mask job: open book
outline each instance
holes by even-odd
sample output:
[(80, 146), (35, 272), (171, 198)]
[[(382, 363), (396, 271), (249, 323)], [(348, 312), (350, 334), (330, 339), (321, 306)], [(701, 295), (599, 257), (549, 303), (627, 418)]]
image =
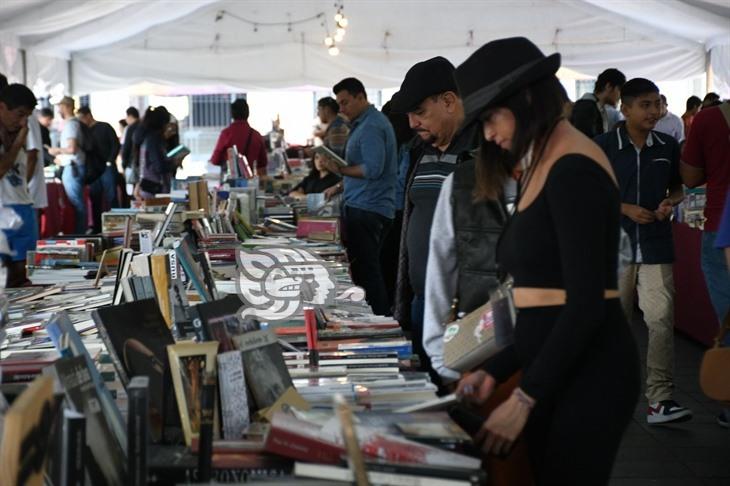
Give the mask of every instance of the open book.
[(321, 146), (314, 147), (313, 151), (325, 157), (334, 161), (342, 167), (346, 167), (348, 165), (345, 159), (344, 159), (327, 147), (323, 145), (319, 145)]

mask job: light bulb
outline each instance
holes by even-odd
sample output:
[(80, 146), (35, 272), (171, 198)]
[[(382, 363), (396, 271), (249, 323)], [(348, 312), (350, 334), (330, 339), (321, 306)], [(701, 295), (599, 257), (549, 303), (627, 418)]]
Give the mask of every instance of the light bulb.
[(335, 42), (335, 41), (331, 36), (327, 36), (324, 40), (325, 45), (329, 47), (333, 45)]
[(349, 23), (348, 19), (347, 18), (343, 16), (341, 20), (338, 23), (339, 26), (343, 28), (347, 27)]
[(346, 30), (343, 28), (337, 28), (336, 31), (336, 35), (339, 35), (340, 37), (344, 37), (346, 33)]
[(334, 39), (337, 43), (339, 43), (343, 41), (344, 37), (345, 36), (340, 33), (339, 32), (335, 34)]
[(338, 12), (337, 12), (334, 17), (335, 22), (339, 23), (344, 17), (342, 13)]
[(334, 45), (330, 47), (329, 46), (328, 53), (332, 56), (337, 56), (339, 53), (340, 52), (338, 47)]

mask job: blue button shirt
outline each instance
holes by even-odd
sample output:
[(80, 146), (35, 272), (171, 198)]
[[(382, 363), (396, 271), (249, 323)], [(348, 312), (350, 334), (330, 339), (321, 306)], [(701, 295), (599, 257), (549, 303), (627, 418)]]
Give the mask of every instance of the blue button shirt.
[(351, 130), (346, 147), (346, 159), (349, 166), (362, 165), (364, 178), (344, 177), (344, 198), (346, 206), (378, 213), (389, 219), (393, 219), (395, 214), (395, 195), (397, 164), (397, 152), (395, 135), (391, 124), (383, 114), (371, 105), (351, 123)]

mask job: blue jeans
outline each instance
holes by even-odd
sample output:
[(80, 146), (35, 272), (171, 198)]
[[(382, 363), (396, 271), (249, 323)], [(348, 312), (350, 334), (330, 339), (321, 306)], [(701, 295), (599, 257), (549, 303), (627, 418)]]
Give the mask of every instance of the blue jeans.
[(93, 228), (95, 233), (101, 233), (101, 215), (105, 210), (118, 207), (117, 198), (117, 168), (108, 164), (103, 174), (95, 181), (90, 186), (90, 193), (92, 205), (93, 217)]
[(64, 167), (62, 178), (64, 189), (69, 200), (74, 209), (75, 215), (75, 228), (74, 232), (77, 234), (85, 234), (87, 227), (87, 217), (86, 206), (84, 196), (84, 178), (86, 169), (83, 164), (72, 163)]
[[(704, 231), (702, 235), (701, 260), (701, 264), (709, 294), (712, 302), (713, 307), (718, 318), (718, 325), (721, 323), (730, 310), (730, 274), (723, 250), (715, 248), (714, 245), (718, 232)], [(730, 345), (730, 334), (725, 338), (725, 343)]]

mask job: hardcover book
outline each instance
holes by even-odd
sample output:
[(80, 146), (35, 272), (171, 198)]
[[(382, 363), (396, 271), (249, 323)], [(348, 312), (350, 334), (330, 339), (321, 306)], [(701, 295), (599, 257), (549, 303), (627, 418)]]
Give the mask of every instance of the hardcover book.
[(97, 393), (86, 362), (84, 356), (77, 356), (59, 359), (54, 365), (58, 379), (65, 390), (66, 397), (73, 409), (86, 417), (86, 432), (87, 442), (92, 454), (95, 466), (90, 471), (98, 471), (102, 477), (95, 480), (104, 480), (108, 485), (124, 485), (125, 467), (125, 455), (120, 447), (107, 423), (101, 408), (99, 395)]
[(40, 486), (44, 484), (43, 480), (49, 447), (49, 434), (58, 411), (59, 401), (53, 396), (53, 379), (49, 376), (39, 376), (31, 384), (13, 403), (6, 413), (4, 419), (2, 439), (0, 446), (0, 484), (15, 485)]
[(243, 363), (246, 380), (258, 410), (272, 406), (293, 384), (284, 360), (281, 349), (274, 333), (269, 330), (261, 330), (249, 332), (234, 338), (235, 343), (243, 355)]
[(83, 356), (87, 365), (92, 381), (97, 391), (101, 407), (104, 415), (117, 440), (122, 451), (126, 451), (127, 439), (124, 422), (121, 414), (104, 381), (99, 373), (80, 336), (66, 313), (62, 312), (54, 315), (47, 324), (46, 329), (58, 352), (65, 356)]
[(100, 335), (107, 348), (122, 382), (126, 388), (132, 376), (148, 376), (150, 380), (150, 389), (157, 391), (150, 396), (150, 425), (153, 437), (157, 439), (161, 436), (162, 418), (169, 413), (175, 414), (174, 397), (169, 372), (166, 346), (174, 344), (172, 335), (166, 324), (154, 299), (148, 299), (111, 307), (101, 308), (92, 312), (92, 316), (99, 330)]

